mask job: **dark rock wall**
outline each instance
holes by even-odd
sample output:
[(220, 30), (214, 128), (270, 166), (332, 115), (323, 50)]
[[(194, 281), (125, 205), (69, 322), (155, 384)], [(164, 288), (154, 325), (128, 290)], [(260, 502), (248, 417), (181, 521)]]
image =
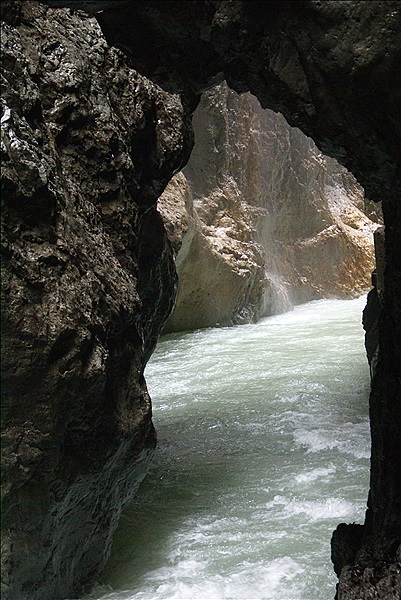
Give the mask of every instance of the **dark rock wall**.
[[(137, 485), (141, 466), (154, 443), (149, 400), (143, 378), (143, 366), (171, 304), (174, 286), (170, 248), (153, 205), (167, 182), (185, 163), (191, 142), (184, 109), (179, 98), (161, 91), (129, 69), (121, 54), (105, 47), (92, 20), (65, 10), (50, 13), (32, 2), (4, 1), (3, 61), (5, 81), (2, 120), (4, 132), (3, 234), (4, 442), (4, 583), (12, 598), (71, 598), (95, 578), (104, 561), (119, 511)], [(349, 168), (371, 199), (382, 200), (385, 226), (384, 288), (379, 325), (379, 353), (371, 393), (372, 461), (369, 507), (363, 531), (344, 553), (335, 552), (340, 580), (339, 597), (352, 598), (347, 588), (347, 562), (357, 562), (350, 575), (356, 596), (360, 597), (370, 564), (395, 564), (401, 533), (400, 373), (401, 369), (400, 99), (401, 13), (398, 1), (339, 1), (205, 2), (48, 0), (42, 3), (95, 11), (108, 42), (124, 51), (134, 69), (171, 92), (184, 92), (194, 108), (197, 93), (224, 79), (238, 92), (250, 91), (267, 107), (283, 113), (291, 125), (300, 127), (322, 150)], [(369, 583), (376, 597), (390, 598), (388, 591), (378, 592), (382, 570), (373, 571)], [(351, 534), (340, 536), (346, 546)]]
[(34, 2), (2, 6), (7, 21), (2, 24), (2, 228), (2, 387), (3, 510), (2, 515), (3, 597), (18, 600), (76, 597), (102, 570), (122, 507), (132, 497), (144, 475), (155, 444), (150, 402), (142, 372), (173, 302), (176, 280), (172, 252), (154, 203), (174, 171), (180, 168), (190, 151), (192, 140), (181, 98), (162, 91), (128, 67), (122, 53), (107, 46), (95, 19), (65, 10), (53, 10)]
[[(355, 175), (371, 199), (392, 201), (396, 190), (400, 195), (400, 104), (401, 17), (397, 0), (356, 0), (352, 1), (284, 0), (261, 1), (169, 2), (151, 1), (129, 2), (119, 8), (101, 13), (98, 18), (107, 40), (125, 51), (136, 69), (172, 91), (189, 90), (199, 92), (224, 79), (237, 92), (251, 91), (259, 100), (262, 106), (283, 113), (290, 125), (298, 127), (313, 139), (324, 153), (337, 159)], [(48, 0), (54, 3), (68, 4), (67, 0)]]

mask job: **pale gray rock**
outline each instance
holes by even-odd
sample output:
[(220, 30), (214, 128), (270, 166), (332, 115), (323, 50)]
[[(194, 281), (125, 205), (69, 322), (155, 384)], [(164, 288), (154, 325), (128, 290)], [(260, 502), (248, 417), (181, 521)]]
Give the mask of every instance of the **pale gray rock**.
[(348, 171), (334, 160), (323, 156), (312, 141), (298, 130), (289, 126), (281, 115), (261, 108), (257, 99), (250, 94), (239, 95), (222, 84), (205, 93), (193, 117), (195, 145), (190, 159), (182, 174), (174, 178), (160, 199), (158, 205), (175, 249), (179, 238), (182, 246), (177, 252), (176, 265), (179, 278), (177, 302), (165, 331), (170, 331), (254, 321), (261, 317), (285, 311), (302, 302), (324, 298), (350, 298), (359, 296), (370, 289), (374, 260), (373, 232), (379, 226), (365, 214), (365, 200), (362, 188)]

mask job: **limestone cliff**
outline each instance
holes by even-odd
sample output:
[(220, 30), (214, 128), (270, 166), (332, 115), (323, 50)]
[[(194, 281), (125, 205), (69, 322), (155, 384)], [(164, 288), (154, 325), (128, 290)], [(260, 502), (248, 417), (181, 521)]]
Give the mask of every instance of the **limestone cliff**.
[(177, 303), (166, 327), (168, 331), (245, 322), (286, 310), (298, 303), (324, 297), (346, 298), (360, 295), (370, 288), (374, 261), (373, 232), (378, 225), (364, 214), (365, 204), (363, 190), (350, 173), (333, 159), (324, 157), (309, 138), (287, 124), (281, 115), (262, 109), (256, 98), (249, 94), (239, 95), (222, 84), (203, 94), (193, 118), (195, 145), (188, 164), (181, 175), (173, 179), (157, 203), (177, 252), (176, 263), (179, 279)]
[(2, 215), (2, 597), (17, 600), (76, 598), (96, 578), (105, 562), (122, 507), (131, 499), (144, 475), (156, 441), (151, 418), (151, 405), (143, 375), (144, 367), (174, 300), (175, 276), (171, 248), (154, 205), (172, 173), (180, 168), (191, 148), (191, 132), (180, 97), (164, 92), (128, 67), (122, 53), (107, 46), (95, 19), (65, 10), (53, 10), (34, 2), (2, 4), (6, 21), (2, 23)]

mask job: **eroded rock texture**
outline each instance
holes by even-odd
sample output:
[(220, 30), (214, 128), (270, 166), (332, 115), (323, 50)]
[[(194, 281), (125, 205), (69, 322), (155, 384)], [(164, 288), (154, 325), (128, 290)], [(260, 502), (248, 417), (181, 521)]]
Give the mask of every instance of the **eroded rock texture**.
[(224, 79), (238, 92), (251, 91), (260, 101), (262, 106), (283, 113), (290, 124), (299, 127), (314, 140), (323, 152), (337, 159), (354, 173), (370, 198), (392, 200), (396, 189), (400, 194), (399, 171), (399, 118), (400, 76), (399, 67), (401, 39), (399, 6), (396, 0), (344, 2), (340, 0), (320, 1), (277, 0), (269, 2), (262, 1), (172, 2), (157, 1), (129, 2), (116, 9), (99, 14), (98, 19), (109, 42), (124, 49), (137, 69), (173, 91), (189, 90), (199, 92)]
[(188, 164), (181, 175), (171, 182), (159, 200), (158, 206), (175, 246), (179, 237), (183, 242), (176, 259), (179, 281), (176, 305), (166, 327), (169, 331), (253, 321), (261, 317), (282, 312), (301, 302), (323, 298), (357, 297), (369, 289), (374, 265), (373, 231), (378, 226), (364, 214), (365, 204), (363, 191), (350, 173), (333, 159), (326, 158), (317, 149), (313, 142), (297, 129), (289, 127), (283, 116), (261, 108), (256, 98), (249, 94), (239, 95), (222, 84), (204, 93), (193, 117), (195, 145)]
[(131, 499), (144, 475), (155, 444), (150, 401), (143, 376), (143, 369), (172, 305), (176, 280), (170, 246), (154, 204), (174, 171), (180, 168), (190, 149), (191, 137), (180, 97), (166, 93), (127, 67), (122, 53), (107, 46), (95, 19), (31, 2), (13, 4), (2, 26), (3, 66), (2, 99), (2, 400), (3, 500), (2, 523), (3, 598), (36, 600), (77, 597), (97, 576), (105, 562), (122, 507)]
[[(48, 20), (44, 9), (35, 16), (25, 16), (19, 26), (19, 2), (5, 1), (4, 66), (7, 71), (4, 149), (13, 162), (5, 166), (5, 304), (6, 381), (5, 458), (9, 471), (6, 481), (5, 542), (6, 583), (14, 598), (70, 597), (93, 579), (101, 566), (116, 515), (139, 478), (131, 469), (141, 449), (147, 452), (154, 439), (149, 419), (149, 404), (139, 364), (146, 358), (170, 305), (173, 280), (168, 246), (153, 204), (167, 181), (182, 167), (189, 147), (173, 114), (182, 122), (183, 110), (180, 101), (136, 79), (117, 85), (127, 71), (122, 56), (101, 44), (102, 61), (95, 57), (96, 42), (81, 16), (62, 11)], [(108, 42), (126, 52), (132, 67), (173, 93), (184, 91), (190, 97), (225, 79), (238, 92), (252, 91), (264, 107), (278, 111), (315, 140), (320, 149), (346, 166), (357, 177), (370, 199), (382, 200), (385, 226), (384, 287), (379, 325), (379, 351), (370, 400), (372, 432), (372, 468), (367, 517), (361, 534), (347, 549), (348, 534), (339, 535), (336, 567), (340, 575), (339, 596), (346, 587), (348, 564), (353, 564), (356, 593), (363, 597), (362, 573), (373, 564), (395, 565), (401, 536), (401, 400), (400, 395), (401, 345), (400, 83), (401, 15), (398, 1), (246, 1), (186, 2), (106, 0), (49, 0), (43, 3), (95, 11)], [(127, 115), (137, 114), (136, 93), (147, 108), (133, 127)], [(62, 23), (67, 18), (74, 43), (67, 55)], [(378, 598), (383, 597), (374, 574), (369, 584)], [(88, 92), (92, 89), (104, 108), (99, 113)], [(93, 84), (93, 73), (102, 73), (104, 87)], [(114, 135), (112, 123), (120, 119), (123, 133)], [(86, 437), (89, 457), (82, 456), (82, 437)], [(36, 3), (26, 2), (24, 10), (38, 11)], [(63, 72), (61, 84), (52, 77), (59, 68)], [(49, 93), (50, 102), (34, 100)], [(93, 521), (80, 532), (78, 523)], [(393, 577), (393, 594), (400, 593)], [(74, 177), (65, 177), (67, 165)], [(76, 69), (82, 70), (75, 85)]]

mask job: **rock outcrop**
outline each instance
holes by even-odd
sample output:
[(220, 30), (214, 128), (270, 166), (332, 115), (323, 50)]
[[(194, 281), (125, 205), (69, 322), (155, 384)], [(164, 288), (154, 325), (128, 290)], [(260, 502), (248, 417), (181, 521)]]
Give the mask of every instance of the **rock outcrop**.
[[(122, 50), (135, 70), (169, 92), (161, 92), (128, 69), (122, 54), (106, 48), (82, 15), (64, 10), (48, 13), (35, 2), (2, 1), (5, 84), (3, 123), (5, 132), (3, 201), (4, 229), (4, 385), (5, 509), (3, 513), (5, 586), (10, 598), (71, 598), (92, 582), (102, 565), (120, 509), (141, 477), (132, 465), (142, 463), (155, 441), (142, 369), (173, 302), (175, 281), (170, 248), (154, 206), (167, 181), (185, 165), (191, 143), (187, 115), (200, 92), (225, 79), (236, 92), (252, 91), (264, 107), (279, 112), (313, 139), (321, 150), (347, 167), (363, 186), (369, 199), (382, 201), (385, 228), (383, 293), (379, 323), (379, 350), (370, 399), (372, 442), (371, 482), (364, 530), (348, 551), (338, 552), (339, 597), (344, 597), (350, 569), (357, 594), (363, 590), (363, 577), (371, 565), (397, 566), (401, 536), (401, 308), (400, 105), (401, 11), (397, 0), (367, 1), (313, 0), (182, 2), (107, 0), (43, 0), (42, 4), (94, 12), (109, 44)], [(371, 593), (384, 598), (377, 587), (377, 570), (370, 579)], [(94, 84), (94, 73), (103, 77), (104, 85)], [(341, 533), (341, 547), (353, 536)], [(396, 579), (389, 583), (399, 596)], [(185, 101), (174, 95), (185, 92)]]
[(2, 93), (2, 447), (3, 468), (2, 487), (2, 597), (17, 600), (75, 598), (95, 580), (106, 560), (121, 510), (132, 497), (146, 471), (156, 440), (151, 418), (151, 405), (143, 375), (144, 367), (172, 305), (176, 280), (171, 248), (154, 204), (170, 177), (186, 160), (193, 140), (180, 97), (166, 93), (129, 68), (121, 52), (108, 47), (94, 18), (50, 8), (33, 1), (3, 6), (2, 41), (3, 82)]
[(204, 93), (193, 117), (195, 144), (188, 164), (181, 175), (173, 179), (159, 200), (158, 206), (175, 249), (180, 238), (182, 245), (177, 254), (176, 263), (179, 279), (177, 300), (173, 313), (166, 326), (167, 331), (254, 321), (261, 317), (282, 312), (299, 303), (324, 297), (339, 298), (356, 297), (370, 289), (374, 261), (373, 232), (379, 226), (364, 214), (365, 204), (363, 191), (353, 176), (333, 159), (326, 158), (317, 149), (313, 142), (297, 129), (290, 127), (282, 116), (262, 108), (256, 98), (249, 94), (239, 95), (222, 84)]

